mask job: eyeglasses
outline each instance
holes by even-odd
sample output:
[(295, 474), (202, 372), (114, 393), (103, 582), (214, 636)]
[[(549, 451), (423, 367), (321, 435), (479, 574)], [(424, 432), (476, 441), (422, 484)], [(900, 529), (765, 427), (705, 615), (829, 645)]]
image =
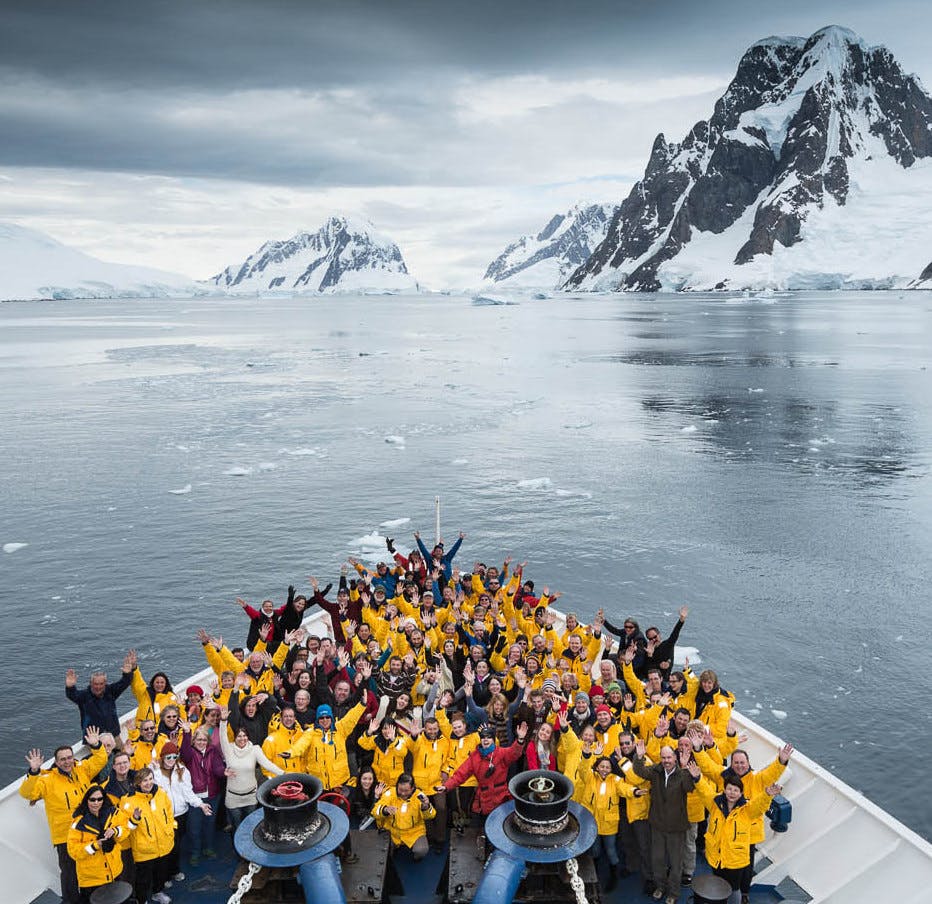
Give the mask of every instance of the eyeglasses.
[(655, 634), (651, 635), (650, 634), (645, 636), (648, 638), (646, 639), (651, 640), (657, 640), (659, 639), (659, 635)]
[(624, 624), (624, 628), (627, 630), (632, 630), (636, 627), (632, 624)]
[(175, 754), (169, 754), (167, 755), (163, 755), (163, 759), (167, 761), (172, 760), (177, 760), (179, 755)]

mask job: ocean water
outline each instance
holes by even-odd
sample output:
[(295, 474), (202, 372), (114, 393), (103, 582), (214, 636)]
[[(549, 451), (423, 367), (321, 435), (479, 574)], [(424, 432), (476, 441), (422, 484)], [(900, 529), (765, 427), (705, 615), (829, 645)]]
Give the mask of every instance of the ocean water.
[(57, 302), (0, 305), (0, 661), (2, 665), (0, 776), (5, 784), (22, 774), (25, 750), (76, 740), (78, 711), (63, 696), (64, 670), (106, 667), (115, 678), (125, 649), (137, 647), (145, 674), (163, 668), (179, 681), (205, 664), (194, 632), (202, 625), (232, 641), (244, 640), (246, 624), (234, 597), (283, 599), (287, 583), (335, 579), (347, 554), (379, 558), (386, 533), (408, 550), (415, 528), (432, 538), (435, 496), (441, 496), (444, 538), (466, 531), (460, 564), (512, 555), (538, 583), (562, 591), (561, 608), (590, 617), (600, 605), (620, 622), (628, 614), (669, 631), (683, 602), (691, 609), (681, 638), (737, 697), (739, 707), (929, 838), (928, 773), (920, 756), (932, 728), (924, 671), (932, 621), (930, 452), (932, 444), (932, 295), (926, 293), (831, 293), (763, 297), (637, 296), (518, 299), (510, 305), (475, 304), (469, 297)]

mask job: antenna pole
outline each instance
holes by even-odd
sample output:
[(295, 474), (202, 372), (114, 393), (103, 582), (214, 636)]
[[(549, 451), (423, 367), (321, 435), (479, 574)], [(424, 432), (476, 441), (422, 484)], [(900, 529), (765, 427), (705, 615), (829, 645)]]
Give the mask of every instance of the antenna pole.
[(439, 543), (441, 539), (441, 531), (440, 500), (439, 495), (435, 497), (435, 542)]

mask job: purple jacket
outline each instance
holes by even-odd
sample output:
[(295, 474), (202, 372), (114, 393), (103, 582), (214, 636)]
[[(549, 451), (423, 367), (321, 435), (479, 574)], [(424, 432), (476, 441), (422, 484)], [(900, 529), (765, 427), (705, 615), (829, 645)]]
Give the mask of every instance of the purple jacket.
[(208, 798), (213, 798), (221, 792), (221, 780), (225, 773), (225, 763), (221, 750), (209, 743), (203, 755), (192, 745), (190, 733), (183, 733), (180, 751), (181, 758), (191, 773), (192, 784), (194, 792), (199, 795), (206, 793)]

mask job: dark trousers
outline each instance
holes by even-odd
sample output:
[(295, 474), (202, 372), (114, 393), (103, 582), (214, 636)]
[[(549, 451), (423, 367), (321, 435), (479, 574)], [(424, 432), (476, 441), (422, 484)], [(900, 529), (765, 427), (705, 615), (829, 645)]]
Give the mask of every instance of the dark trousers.
[(437, 812), (435, 818), (427, 821), (427, 838), (430, 845), (442, 845), (446, 839), (447, 827), (447, 792), (439, 792), (429, 796), (432, 804)]
[(451, 814), (458, 811), (462, 813), (467, 817), (471, 817), (472, 813), (472, 804), (476, 791), (476, 786), (468, 787), (459, 786), (448, 793), (452, 796), (448, 800), (448, 806)]
[(631, 867), (626, 865), (629, 870), (633, 871), (638, 870), (645, 881), (651, 881), (655, 879), (652, 865), (651, 842), (651, 829), (648, 821), (644, 819), (630, 823), (630, 827), (635, 846), (635, 852), (634, 862), (638, 865)]
[(185, 834), (188, 817), (188, 812), (175, 816), (176, 826), (174, 833), (174, 846), (171, 852), (167, 856), (167, 862), (168, 878), (172, 878), (175, 875), (181, 872), (180, 865), (180, 858), (181, 854), (180, 847), (181, 841)]
[(749, 851), (750, 857), (749, 864), (743, 868), (740, 884), (740, 889), (743, 894), (749, 894), (754, 875), (754, 868), (756, 852), (756, 845), (751, 844)]
[(666, 895), (678, 898), (680, 893), (686, 830), (675, 832), (664, 832), (652, 826), (651, 833), (651, 858), (653, 879), (657, 887), (665, 890)]
[(55, 844), (60, 871), (62, 900), (63, 904), (80, 904), (80, 894), (76, 871), (76, 864), (67, 851), (67, 843)]
[(740, 888), (744, 871), (744, 868), (732, 869), (718, 867), (713, 869), (714, 874), (726, 880), (729, 884), (733, 892)]
[(134, 893), (138, 903), (147, 902), (153, 894), (162, 890), (164, 884), (171, 876), (168, 863), (169, 855), (152, 859), (136, 862), (136, 874), (134, 884)]

